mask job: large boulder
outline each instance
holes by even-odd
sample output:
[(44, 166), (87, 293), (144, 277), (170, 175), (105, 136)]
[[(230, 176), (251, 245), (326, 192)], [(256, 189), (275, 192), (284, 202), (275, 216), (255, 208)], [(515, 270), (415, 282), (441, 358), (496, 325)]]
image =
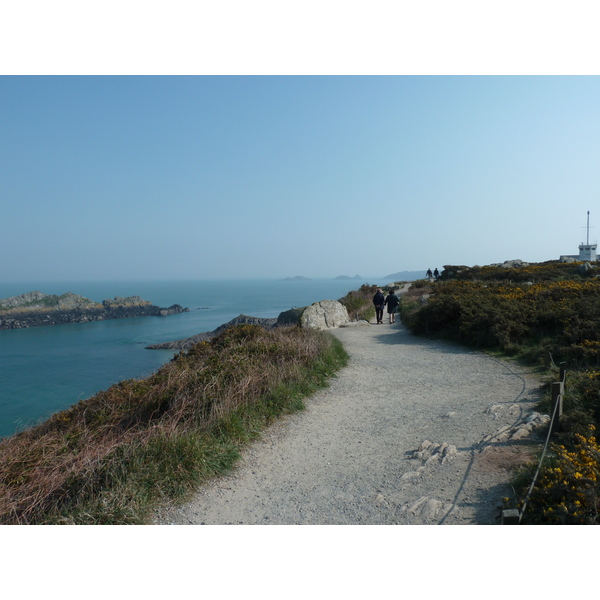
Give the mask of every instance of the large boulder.
[(300, 326), (304, 328), (309, 328), (323, 330), (339, 327), (349, 321), (349, 317), (346, 307), (337, 301), (329, 300), (323, 300), (308, 307), (304, 310), (300, 318)]

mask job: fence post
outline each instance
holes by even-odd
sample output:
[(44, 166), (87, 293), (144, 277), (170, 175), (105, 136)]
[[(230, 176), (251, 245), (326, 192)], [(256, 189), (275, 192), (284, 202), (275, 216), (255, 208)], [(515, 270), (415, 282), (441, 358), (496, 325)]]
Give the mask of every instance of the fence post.
[[(566, 381), (566, 361), (565, 363), (564, 361), (559, 363), (560, 371), (559, 381), (563, 383), (563, 385)], [(563, 392), (564, 394), (564, 390), (563, 388)]]
[(502, 515), (502, 525), (516, 525), (520, 524), (520, 517), (518, 509), (504, 509)]
[(564, 392), (564, 383), (561, 381), (552, 383), (552, 415), (555, 417), (551, 424), (551, 433), (553, 434), (560, 430), (560, 419), (562, 416), (562, 396)]

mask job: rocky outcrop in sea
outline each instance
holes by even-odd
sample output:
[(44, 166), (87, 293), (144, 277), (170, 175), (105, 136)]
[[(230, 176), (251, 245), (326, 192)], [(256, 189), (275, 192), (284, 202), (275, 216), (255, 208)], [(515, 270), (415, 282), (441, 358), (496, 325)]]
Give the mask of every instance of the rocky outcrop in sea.
[(156, 306), (138, 296), (124, 297), (117, 297), (98, 303), (79, 295), (69, 292), (62, 295), (48, 295), (38, 291), (28, 293), (0, 300), (0, 329), (15, 329), (39, 326), (72, 323), (84, 323), (94, 321), (145, 316), (165, 316), (190, 311), (177, 304), (165, 308)]

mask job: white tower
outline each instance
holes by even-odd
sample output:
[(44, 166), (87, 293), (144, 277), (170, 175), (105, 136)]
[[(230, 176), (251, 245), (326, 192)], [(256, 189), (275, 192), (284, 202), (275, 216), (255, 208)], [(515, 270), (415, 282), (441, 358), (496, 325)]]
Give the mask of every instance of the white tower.
[(597, 250), (597, 244), (589, 244), (589, 210), (587, 213), (587, 233), (586, 244), (581, 243), (579, 246), (579, 261), (596, 261), (597, 259), (596, 248)]

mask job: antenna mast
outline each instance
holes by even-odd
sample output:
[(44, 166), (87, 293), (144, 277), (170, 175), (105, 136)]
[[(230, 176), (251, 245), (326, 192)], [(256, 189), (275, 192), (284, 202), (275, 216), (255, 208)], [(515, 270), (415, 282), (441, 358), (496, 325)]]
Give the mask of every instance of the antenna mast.
[(587, 239), (586, 244), (589, 245), (589, 219), (590, 211), (587, 211)]

